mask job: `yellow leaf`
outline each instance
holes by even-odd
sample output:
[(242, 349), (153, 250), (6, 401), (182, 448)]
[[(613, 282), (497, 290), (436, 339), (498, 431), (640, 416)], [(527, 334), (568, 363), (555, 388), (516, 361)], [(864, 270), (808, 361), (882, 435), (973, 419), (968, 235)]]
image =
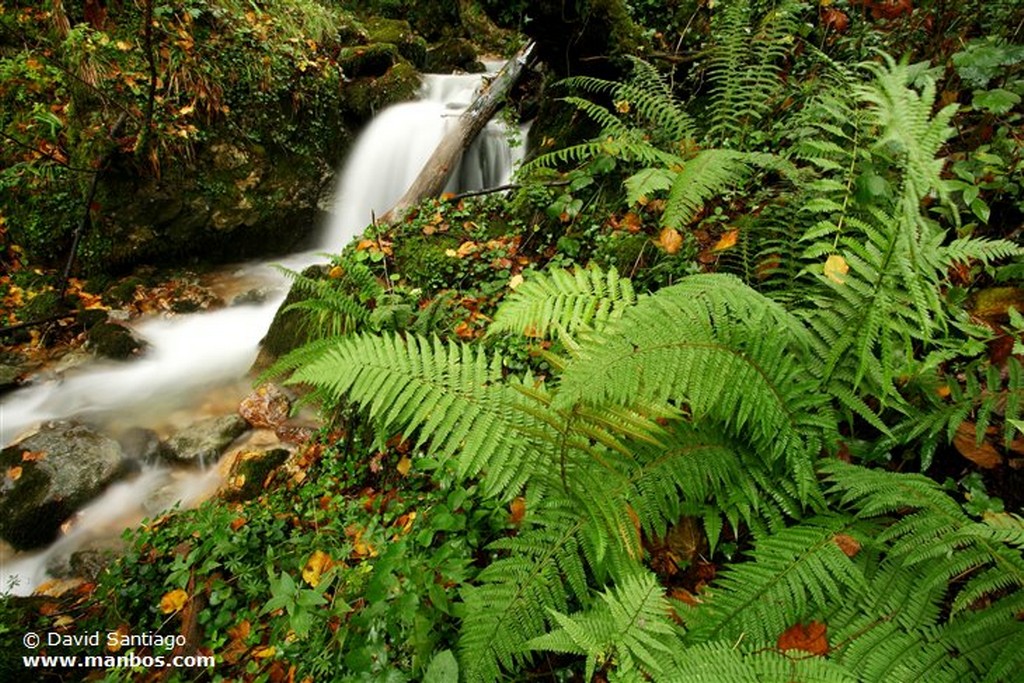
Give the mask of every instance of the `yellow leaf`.
[(330, 279), (338, 279), (344, 274), (344, 270), (341, 265), (336, 265), (331, 268), (328, 274)]
[(829, 279), (838, 284), (845, 284), (845, 276), (849, 270), (849, 266), (843, 257), (837, 254), (833, 254), (828, 257), (824, 265), (824, 273)]
[(7, 478), (12, 481), (16, 481), (21, 478), (22, 472), (22, 468), (19, 466), (10, 467), (7, 471)]
[(736, 245), (739, 233), (739, 229), (734, 229), (726, 232), (721, 237), (712, 247), (712, 251), (721, 251), (732, 247)]
[(510, 289), (514, 290), (523, 284), (524, 280), (523, 276), (520, 274), (516, 274), (511, 277), (508, 285)]
[(302, 577), (305, 582), (312, 587), (316, 587), (319, 583), (323, 573), (329, 569), (333, 564), (333, 562), (329, 555), (320, 550), (316, 550), (311, 555), (307, 561), (302, 571)]
[(682, 246), (683, 240), (681, 235), (675, 228), (665, 228), (660, 232), (658, 243), (668, 254), (674, 254), (678, 252)]
[(411, 460), (408, 456), (403, 456), (398, 463), (396, 467), (398, 471), (403, 477), (408, 475), (411, 468)]
[(180, 611), (188, 601), (188, 595), (183, 589), (174, 589), (163, 596), (160, 601), (159, 607), (163, 614), (169, 614)]
[(263, 646), (265, 647), (260, 647), (253, 650), (252, 654), (253, 658), (262, 659), (273, 657), (276, 653), (276, 648), (273, 646)]

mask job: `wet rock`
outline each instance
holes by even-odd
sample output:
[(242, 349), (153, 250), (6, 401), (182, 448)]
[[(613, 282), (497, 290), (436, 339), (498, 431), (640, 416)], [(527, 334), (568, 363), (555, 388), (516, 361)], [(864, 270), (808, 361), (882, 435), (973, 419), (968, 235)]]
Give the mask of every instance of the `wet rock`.
[(11, 354), (0, 355), (0, 395), (19, 386), (27, 370), (25, 365), (18, 356)]
[(400, 19), (390, 19), (379, 17), (374, 17), (363, 23), (370, 36), (370, 41), (376, 43), (383, 43), (395, 45), (400, 55), (409, 61), (420, 70), (425, 66), (427, 55), (427, 43), (425, 39), (415, 33), (407, 21)]
[(276, 448), (268, 450), (258, 450), (244, 451), (237, 456), (235, 460), (222, 490), (222, 496), (228, 500), (241, 501), (252, 499), (259, 495), (264, 489), (264, 485), (269, 475), (288, 460), (290, 453), (287, 449)]
[(270, 292), (265, 288), (254, 288), (235, 296), (230, 303), (231, 306), (256, 305), (264, 303), (268, 299)]
[(470, 41), (462, 38), (452, 38), (438, 43), (430, 47), (427, 53), (426, 64), (426, 71), (437, 73), (450, 73), (455, 71), (478, 72), (484, 70), (483, 65), (478, 61), (476, 49)]
[(208, 418), (181, 430), (166, 441), (161, 447), (161, 457), (170, 463), (203, 466), (214, 464), (234, 440), (248, 429), (248, 425), (244, 419), (236, 414), (222, 417)]
[(338, 63), (346, 77), (351, 79), (360, 78), (374, 78), (382, 76), (396, 63), (399, 57), (398, 48), (393, 44), (387, 43), (375, 44), (341, 49), (338, 58)]
[(153, 464), (159, 461), (162, 447), (160, 437), (155, 431), (139, 427), (132, 427), (119, 436), (118, 440), (123, 452), (128, 459), (144, 464)]
[(139, 353), (144, 349), (145, 343), (134, 335), (132, 331), (125, 326), (110, 322), (101, 322), (89, 329), (87, 336), (87, 345), (96, 355), (115, 360), (123, 360)]
[(67, 554), (56, 554), (47, 562), (46, 570), (49, 575), (57, 579), (80, 578), (90, 582), (95, 581), (103, 570), (117, 557), (124, 552), (124, 542), (118, 538), (104, 538), (91, 540)]
[(86, 503), (96, 497), (110, 484), (126, 475), (129, 468), (120, 446), (112, 439), (81, 424), (63, 421), (44, 424), (39, 432), (0, 452), (0, 467), (4, 473), (0, 484), (0, 535), (18, 549), (37, 548), (50, 543), (58, 534), (61, 525)]
[(291, 410), (291, 401), (282, 389), (272, 384), (263, 384), (243, 399), (239, 407), (239, 413), (253, 428), (262, 428), (275, 429), (282, 425), (288, 418)]

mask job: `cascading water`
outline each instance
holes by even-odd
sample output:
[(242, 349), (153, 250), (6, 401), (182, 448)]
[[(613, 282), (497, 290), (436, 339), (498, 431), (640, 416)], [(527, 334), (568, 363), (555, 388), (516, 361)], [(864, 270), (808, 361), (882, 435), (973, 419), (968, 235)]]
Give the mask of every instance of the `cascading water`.
[[(362, 231), (364, 227), (393, 206), (415, 179), (457, 117), (472, 103), (486, 76), (478, 74), (441, 75), (425, 74), (421, 91), (421, 99), (389, 107), (374, 118), (360, 136), (349, 156), (339, 180), (335, 212), (321, 242), (323, 249), (338, 249)], [(500, 186), (508, 182), (516, 165), (522, 158), (522, 145), (509, 145), (510, 130), (503, 121), (491, 120), (465, 152), (459, 165), (453, 171), (446, 187), (446, 192), (465, 192)]]
[[(256, 264), (231, 271), (228, 278), (255, 281), (275, 291), (263, 303), (234, 306), (210, 312), (142, 320), (132, 327), (149, 344), (141, 359), (117, 364), (97, 361), (14, 391), (0, 400), (0, 445), (8, 445), (46, 419), (83, 418), (114, 434), (140, 426), (166, 433), (195, 419), (197, 414), (232, 411), (250, 387), (245, 375), (256, 356), (259, 343), (285, 294), (286, 282), (266, 264)], [(360, 136), (340, 176), (334, 217), (322, 238), (319, 250), (338, 251), (378, 215), (389, 209), (413, 181), (455, 117), (470, 103), (483, 82), (480, 75), (425, 75), (420, 101), (396, 105), (380, 113)], [(212, 493), (218, 482), (217, 468), (207, 471), (174, 471), (168, 468), (146, 465), (133, 481), (115, 484), (72, 519), (65, 534), (46, 550), (17, 554), (0, 548), (0, 590), (26, 594), (47, 577), (47, 568), (98, 535), (116, 536), (120, 530), (180, 500), (186, 505)], [(491, 121), (465, 153), (447, 188), (454, 192), (484, 189), (508, 182), (518, 155), (510, 148), (508, 130), (504, 123)], [(318, 259), (311, 253), (291, 256), (282, 265), (297, 270)]]

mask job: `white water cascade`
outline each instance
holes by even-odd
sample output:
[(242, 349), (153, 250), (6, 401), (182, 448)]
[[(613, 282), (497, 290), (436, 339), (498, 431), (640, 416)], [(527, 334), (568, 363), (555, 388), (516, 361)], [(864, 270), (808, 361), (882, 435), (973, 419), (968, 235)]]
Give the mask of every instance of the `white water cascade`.
[[(135, 427), (149, 428), (164, 436), (205, 416), (233, 412), (252, 384), (246, 374), (257, 354), (258, 346), (286, 292), (287, 281), (267, 264), (252, 264), (226, 269), (218, 278), (236, 292), (258, 287), (271, 292), (262, 303), (232, 306), (214, 311), (168, 317), (155, 316), (131, 323), (132, 329), (149, 344), (140, 358), (129, 362), (92, 361), (65, 371), (44, 373), (25, 386), (0, 398), (0, 447), (9, 445), (49, 420), (74, 418), (88, 422), (114, 435)], [(380, 113), (361, 134), (340, 175), (333, 219), (320, 240), (319, 250), (337, 251), (357, 236), (373, 218), (389, 209), (411, 184), (452, 121), (471, 102), (482, 82), (481, 75), (426, 75), (419, 101), (395, 105)], [(0, 542), (0, 593), (28, 594), (47, 578), (49, 566), (66, 558), (84, 543), (116, 535), (177, 501), (193, 505), (212, 493), (219, 483), (218, 468), (191, 472), (146, 464), (134, 479), (111, 486), (65, 525), (67, 531), (50, 547), (30, 553), (16, 553)], [(510, 149), (507, 125), (492, 121), (465, 153), (447, 188), (454, 192), (483, 189), (507, 183), (519, 155)], [(276, 262), (296, 270), (320, 259), (314, 253), (302, 253)]]
[[(364, 227), (391, 208), (413, 182), (457, 117), (473, 102), (486, 76), (479, 74), (440, 75), (425, 74), (421, 90), (421, 99), (388, 107), (374, 118), (360, 136), (349, 156), (339, 180), (333, 217), (321, 240), (321, 249), (337, 249), (362, 231)], [(491, 120), (465, 152), (459, 166), (453, 171), (446, 187), (446, 192), (463, 192), (495, 187), (508, 183), (517, 163), (521, 161), (523, 145), (510, 146), (510, 129), (502, 120)], [(517, 132), (525, 140), (525, 128)], [(501, 65), (491, 63), (491, 69)]]

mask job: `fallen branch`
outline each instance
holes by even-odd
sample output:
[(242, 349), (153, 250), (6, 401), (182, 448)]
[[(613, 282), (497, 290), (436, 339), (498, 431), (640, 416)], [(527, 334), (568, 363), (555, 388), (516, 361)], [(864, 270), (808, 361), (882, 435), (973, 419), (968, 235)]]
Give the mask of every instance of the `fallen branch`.
[[(486, 195), (509, 190), (521, 189), (522, 184), (516, 183), (510, 183), (494, 187), (455, 194), (450, 196), (446, 196), (446, 201), (456, 201), (467, 198)], [(571, 180), (559, 180), (556, 181), (533, 183), (534, 186), (552, 187), (565, 186), (570, 184)]]
[(20, 330), (46, 324), (66, 319), (70, 319), (76, 317), (76, 313), (66, 313), (52, 316), (38, 320), (14, 324), (6, 327), (0, 328), (0, 336), (4, 336), (10, 333)]

